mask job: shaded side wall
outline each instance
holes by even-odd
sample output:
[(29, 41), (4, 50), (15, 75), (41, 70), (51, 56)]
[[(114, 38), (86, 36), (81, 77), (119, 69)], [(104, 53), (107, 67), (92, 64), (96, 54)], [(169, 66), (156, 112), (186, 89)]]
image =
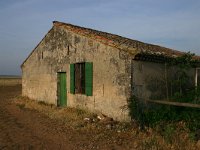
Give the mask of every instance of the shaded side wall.
[[(67, 73), (67, 105), (71, 107), (78, 107), (88, 109), (92, 111), (103, 113), (118, 120), (129, 120), (128, 111), (124, 106), (127, 106), (127, 100), (131, 92), (131, 57), (127, 53), (92, 40), (86, 37), (70, 32), (63, 28), (52, 27), (54, 28), (49, 32), (23, 66), (22, 71), (23, 69), (22, 75), (23, 95), (33, 99), (57, 105), (57, 73), (62, 71)], [(80, 94), (70, 94), (70, 76), (69, 63), (78, 63), (79, 62), (93, 62), (93, 96), (88, 96)]]
[[(132, 60), (132, 94), (142, 99), (153, 99), (158, 100), (165, 99), (167, 98), (166, 85), (165, 68), (165, 64), (159, 63), (149, 62)], [(193, 87), (194, 87), (195, 73), (195, 69), (190, 69), (189, 71), (188, 69), (187, 75), (189, 76), (188, 85), (188, 86)], [(177, 67), (171, 67), (167, 69), (167, 77), (168, 85), (170, 80), (173, 81), (173, 80), (175, 76), (175, 72), (177, 71)], [(169, 95), (168, 93), (169, 97), (172, 91), (173, 92), (169, 87), (168, 91)]]

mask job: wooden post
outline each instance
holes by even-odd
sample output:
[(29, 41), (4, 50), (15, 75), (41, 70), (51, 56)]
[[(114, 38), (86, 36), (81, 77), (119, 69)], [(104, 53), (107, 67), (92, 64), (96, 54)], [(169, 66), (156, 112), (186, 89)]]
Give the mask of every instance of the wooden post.
[(166, 91), (167, 101), (169, 98), (169, 94), (168, 85), (168, 81), (167, 68), (167, 63), (165, 61), (165, 81)]
[(195, 101), (197, 101), (198, 97), (197, 98), (197, 94), (198, 80), (198, 71), (200, 68), (196, 68), (195, 71), (195, 91), (196, 95), (195, 93), (196, 97), (195, 95)]
[(197, 88), (198, 84), (198, 68), (196, 68), (195, 71), (195, 88)]

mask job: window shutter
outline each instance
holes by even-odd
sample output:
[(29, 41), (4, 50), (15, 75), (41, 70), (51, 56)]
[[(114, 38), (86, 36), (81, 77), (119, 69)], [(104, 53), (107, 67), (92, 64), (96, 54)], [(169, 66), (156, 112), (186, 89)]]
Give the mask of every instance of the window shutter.
[(92, 96), (93, 92), (93, 63), (91, 62), (85, 62), (85, 92), (87, 96)]
[(74, 68), (75, 70), (74, 66), (76, 66), (74, 64), (70, 64), (70, 93), (75, 94), (75, 71)]

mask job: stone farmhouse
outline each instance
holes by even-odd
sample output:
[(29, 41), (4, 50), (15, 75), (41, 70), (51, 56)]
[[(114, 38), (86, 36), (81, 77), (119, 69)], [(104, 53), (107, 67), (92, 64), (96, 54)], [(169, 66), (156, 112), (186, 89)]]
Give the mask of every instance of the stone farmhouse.
[[(38, 101), (42, 101), (59, 106), (76, 107), (89, 110), (89, 111), (102, 113), (117, 120), (130, 120), (128, 108), (127, 110), (128, 101), (131, 95), (135, 95), (146, 99), (158, 97), (162, 99), (162, 95), (166, 95), (163, 89), (163, 82), (160, 82), (156, 79), (162, 79), (165, 71), (165, 63), (166, 58), (171, 58), (183, 55), (185, 53), (160, 46), (145, 43), (116, 35), (87, 28), (77, 26), (70, 24), (54, 21), (53, 26), (41, 41), (30, 54), (21, 66), (22, 70), (22, 95)], [(195, 68), (190, 71), (193, 83), (195, 74)], [(156, 83), (161, 85), (156, 87), (150, 84), (154, 84)]]

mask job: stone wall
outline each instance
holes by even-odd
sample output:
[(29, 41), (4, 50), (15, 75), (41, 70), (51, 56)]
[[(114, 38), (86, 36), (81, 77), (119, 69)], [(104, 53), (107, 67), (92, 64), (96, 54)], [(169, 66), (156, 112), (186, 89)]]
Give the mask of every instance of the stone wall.
[[(90, 39), (90, 38), (76, 34), (61, 27), (54, 26), (46, 35), (23, 65), (22, 70), (22, 88), (23, 96), (28, 96), (29, 98), (57, 105), (57, 72), (66, 72), (67, 76), (67, 106), (74, 107), (78, 107), (105, 114), (118, 120), (129, 120), (127, 105), (127, 101), (131, 92), (131, 57), (125, 52)], [(80, 94), (70, 94), (70, 66), (69, 64), (79, 62), (93, 62), (93, 96), (88, 96)]]

